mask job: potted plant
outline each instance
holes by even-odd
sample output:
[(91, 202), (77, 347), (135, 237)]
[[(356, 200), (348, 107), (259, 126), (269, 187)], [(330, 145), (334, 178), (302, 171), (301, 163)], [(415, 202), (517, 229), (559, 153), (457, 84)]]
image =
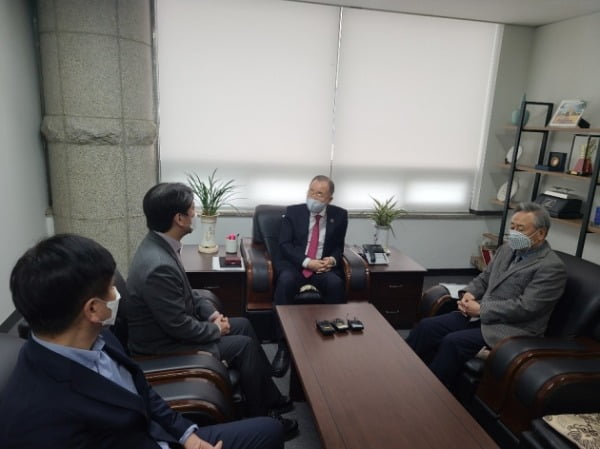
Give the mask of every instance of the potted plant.
[(389, 232), (391, 231), (393, 236), (396, 237), (392, 225), (393, 221), (406, 214), (405, 210), (397, 207), (397, 202), (395, 201), (393, 196), (385, 200), (381, 201), (371, 196), (374, 203), (373, 211), (368, 214), (369, 218), (373, 219), (375, 226), (374, 243), (382, 245), (387, 251), (388, 246)]
[(215, 169), (206, 181), (202, 179), (196, 174), (187, 174), (188, 183), (200, 203), (201, 208), (202, 240), (199, 246), (199, 251), (206, 253), (213, 253), (218, 251), (218, 246), (215, 242), (215, 231), (217, 218), (219, 209), (224, 206), (230, 206), (236, 208), (229, 203), (236, 197), (238, 186), (235, 185), (233, 180), (223, 181), (215, 178), (217, 169)]

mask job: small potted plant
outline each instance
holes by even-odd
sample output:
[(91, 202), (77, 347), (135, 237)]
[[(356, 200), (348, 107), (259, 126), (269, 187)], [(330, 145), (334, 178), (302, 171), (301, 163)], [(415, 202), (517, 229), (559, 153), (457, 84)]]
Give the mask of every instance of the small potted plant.
[(393, 236), (396, 237), (392, 225), (393, 221), (406, 214), (405, 210), (397, 207), (397, 202), (394, 200), (394, 196), (382, 201), (372, 197), (374, 204), (373, 210), (367, 215), (374, 221), (375, 227), (374, 243), (382, 245), (387, 251), (388, 245), (389, 232), (391, 231)]
[(236, 198), (238, 186), (235, 185), (233, 180), (226, 181), (222, 181), (215, 178), (217, 169), (215, 169), (206, 181), (202, 179), (196, 174), (187, 174), (188, 183), (201, 205), (202, 241), (199, 247), (199, 251), (206, 253), (213, 253), (218, 251), (218, 246), (215, 242), (215, 231), (217, 218), (219, 209), (224, 206), (230, 206), (236, 209), (230, 202)]

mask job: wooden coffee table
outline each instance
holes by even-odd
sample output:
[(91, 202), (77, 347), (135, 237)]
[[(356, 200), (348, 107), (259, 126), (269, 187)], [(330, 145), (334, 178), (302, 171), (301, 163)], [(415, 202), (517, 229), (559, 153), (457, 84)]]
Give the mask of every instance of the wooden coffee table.
[[(393, 448), (428, 449), (451, 449), (498, 448), (495, 443), (404, 342), (402, 338), (370, 303), (353, 303), (340, 305), (298, 305), (276, 306), (292, 355), (292, 383), (297, 378), (313, 412), (324, 449), (389, 449)], [(346, 333), (325, 337), (316, 330), (315, 320), (338, 318), (356, 317), (364, 323), (366, 329), (361, 333)]]

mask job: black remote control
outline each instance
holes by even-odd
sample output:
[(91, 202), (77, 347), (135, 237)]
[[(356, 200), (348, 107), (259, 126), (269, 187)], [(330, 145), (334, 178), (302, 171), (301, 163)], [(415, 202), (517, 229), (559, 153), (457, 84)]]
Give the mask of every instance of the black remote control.
[(316, 322), (316, 326), (317, 328), (323, 335), (328, 336), (332, 335), (335, 333), (335, 329), (331, 322), (330, 322), (326, 320), (317, 320)]
[(364, 326), (362, 322), (355, 317), (354, 319), (348, 319), (348, 327), (349, 327), (351, 331), (358, 332), (363, 330)]
[(336, 320), (331, 321), (331, 323), (335, 329), (339, 332), (344, 332), (348, 330), (349, 329), (349, 325), (343, 320), (339, 318), (334, 319)]

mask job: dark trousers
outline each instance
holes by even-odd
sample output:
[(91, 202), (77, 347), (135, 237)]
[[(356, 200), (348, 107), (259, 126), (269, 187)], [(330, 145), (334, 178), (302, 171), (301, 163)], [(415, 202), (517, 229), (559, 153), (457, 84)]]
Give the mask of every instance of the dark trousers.
[(204, 440), (214, 445), (221, 439), (223, 442), (223, 447), (229, 449), (284, 449), (283, 433), (281, 424), (277, 421), (271, 418), (262, 417), (260, 418), (254, 418), (222, 424), (210, 426), (205, 426), (198, 429), (196, 433)]
[(482, 347), (486, 346), (480, 327), (480, 320), (472, 321), (457, 311), (421, 320), (410, 333), (406, 340), (408, 344), (448, 389), (454, 391), (460, 373), (465, 362), (476, 355)]
[[(344, 281), (336, 271), (331, 271), (318, 274), (314, 274), (306, 279), (300, 271), (293, 269), (285, 269), (278, 274), (274, 294), (274, 305), (283, 305), (294, 304), (294, 299), (303, 285), (309, 284), (314, 286), (318, 289), (326, 304), (338, 304), (345, 303), (345, 285)], [(278, 319), (276, 319), (275, 337), (280, 342), (283, 338), (282, 331)]]
[(270, 363), (263, 350), (249, 321), (245, 318), (229, 318), (231, 333), (222, 337), (218, 343), (221, 357), (231, 367), (237, 369), (240, 373), (241, 388), (246, 398), (247, 411), (250, 416), (262, 416), (281, 399), (281, 394), (271, 378), (272, 369)]

